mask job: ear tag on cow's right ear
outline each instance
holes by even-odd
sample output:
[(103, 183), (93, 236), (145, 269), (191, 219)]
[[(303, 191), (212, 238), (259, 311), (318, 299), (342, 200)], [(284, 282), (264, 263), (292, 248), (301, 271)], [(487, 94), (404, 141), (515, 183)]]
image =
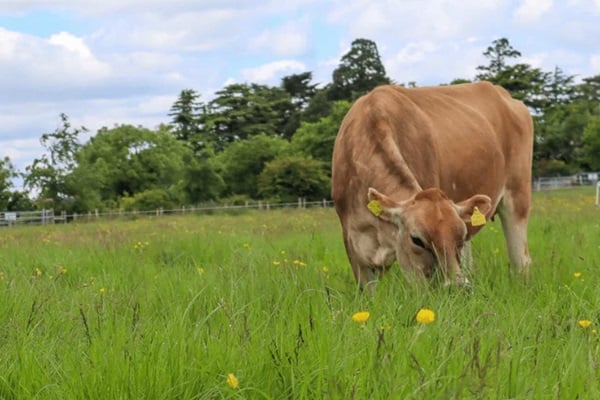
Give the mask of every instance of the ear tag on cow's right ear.
[(381, 204), (378, 200), (371, 200), (367, 205), (367, 207), (371, 212), (373, 215), (377, 216), (377, 217), (381, 215), (383, 211)]
[(474, 226), (481, 226), (486, 224), (486, 219), (484, 214), (476, 207), (474, 207), (474, 210), (472, 215), (470, 219), (471, 221), (471, 225)]

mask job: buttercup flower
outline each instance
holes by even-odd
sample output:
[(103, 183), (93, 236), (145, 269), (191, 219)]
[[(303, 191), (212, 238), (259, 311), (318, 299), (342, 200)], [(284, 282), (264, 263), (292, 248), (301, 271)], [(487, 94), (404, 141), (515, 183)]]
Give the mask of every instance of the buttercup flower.
[(362, 323), (366, 322), (369, 318), (370, 316), (370, 312), (366, 311), (361, 311), (363, 312), (358, 312), (354, 314), (353, 313), (352, 320), (356, 322)]
[(417, 312), (416, 316), (416, 320), (418, 323), (425, 324), (429, 324), (435, 321), (435, 314), (432, 310), (424, 308), (422, 308)]
[(227, 383), (230, 387), (234, 389), (238, 388), (239, 384), (239, 382), (237, 378), (233, 373), (229, 373), (227, 376)]
[(592, 322), (589, 320), (585, 319), (583, 320), (579, 320), (578, 323), (583, 329), (588, 328), (591, 324)]
[(580, 272), (576, 272), (572, 275), (576, 278), (580, 278), (582, 274)]

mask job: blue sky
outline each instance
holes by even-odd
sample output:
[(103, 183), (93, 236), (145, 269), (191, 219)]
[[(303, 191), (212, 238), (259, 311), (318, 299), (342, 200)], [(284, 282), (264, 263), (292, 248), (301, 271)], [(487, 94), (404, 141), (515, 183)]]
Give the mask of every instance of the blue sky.
[(488, 63), (482, 54), (495, 38), (506, 37), (522, 55), (521, 61), (551, 72), (557, 65), (568, 74), (584, 77), (600, 74), (600, 0), (387, 0), (286, 0), (237, 0), (104, 0), (100, 2), (77, 0), (2, 0), (0, 6), (0, 157), (8, 156), (20, 171), (42, 154), (38, 137), (59, 127), (60, 113), (66, 113), (74, 126), (85, 126), (93, 132), (104, 126), (129, 123), (153, 128), (170, 120), (167, 114), (181, 89), (195, 89), (205, 101), (229, 82), (250, 82), (277, 85), (283, 76), (312, 70), (315, 82), (330, 83), (332, 71), (355, 38), (368, 38), (376, 42), (388, 74), (396, 83), (414, 81), (419, 85), (436, 85), (457, 78), (474, 78), (476, 66)]

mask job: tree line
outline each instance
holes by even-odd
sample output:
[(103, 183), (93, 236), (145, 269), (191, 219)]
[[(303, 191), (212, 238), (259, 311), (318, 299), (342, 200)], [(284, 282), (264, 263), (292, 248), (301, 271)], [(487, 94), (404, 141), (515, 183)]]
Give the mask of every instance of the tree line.
[[(83, 144), (80, 137), (88, 130), (84, 127), (72, 127), (67, 114), (60, 114), (61, 124), (54, 132), (42, 134), (40, 140), (45, 152), (22, 171), (17, 171), (8, 157), (0, 160), (0, 210), (23, 210), (49, 208), (71, 212), (80, 212), (95, 209), (141, 209), (167, 208), (219, 200), (235, 203), (255, 199), (289, 201), (297, 198), (320, 199), (329, 197), (330, 162), (334, 139), (342, 119), (354, 100), (379, 85), (392, 83), (415, 88), (415, 82), (395, 82), (387, 75), (374, 41), (356, 38), (333, 72), (331, 82), (323, 85), (313, 82), (312, 71), (283, 77), (277, 87), (244, 82), (231, 84), (216, 92), (210, 101), (203, 101), (200, 93), (192, 89), (182, 90), (169, 112), (170, 121), (154, 129), (129, 125), (102, 128)], [(558, 66), (552, 71), (545, 71), (520, 61), (521, 54), (504, 37), (493, 41), (483, 53), (489, 64), (476, 67), (474, 77), (454, 79), (448, 85), (485, 80), (503, 86), (516, 98), (522, 100), (530, 109), (535, 121), (534, 175), (541, 176), (570, 174), (581, 170), (600, 171), (600, 75), (580, 79), (564, 73)], [(25, 190), (12, 190), (11, 181), (21, 175)]]

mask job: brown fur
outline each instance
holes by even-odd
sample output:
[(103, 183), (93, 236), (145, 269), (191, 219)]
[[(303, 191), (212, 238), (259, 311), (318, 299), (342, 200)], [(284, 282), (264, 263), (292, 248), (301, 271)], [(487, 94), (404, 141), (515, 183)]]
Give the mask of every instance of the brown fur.
[[(440, 266), (445, 277), (460, 280), (464, 279), (459, 262), (462, 245), (481, 228), (471, 226), (468, 219), (476, 206), (489, 218), (498, 212), (502, 220), (511, 260), (518, 270), (527, 273), (529, 261), (526, 238), (526, 226), (529, 212), (533, 126), (528, 109), (500, 87), (484, 82), (474, 84), (408, 89), (396, 86), (381, 86), (357, 100), (342, 122), (334, 147), (332, 166), (332, 196), (341, 222), (346, 249), (357, 281), (364, 286), (383, 272), (397, 258), (408, 279), (421, 280), (431, 270)], [(385, 212), (378, 218), (372, 215), (366, 206), (369, 199), (379, 199)], [(414, 235), (425, 235), (426, 250), (414, 245)]]

